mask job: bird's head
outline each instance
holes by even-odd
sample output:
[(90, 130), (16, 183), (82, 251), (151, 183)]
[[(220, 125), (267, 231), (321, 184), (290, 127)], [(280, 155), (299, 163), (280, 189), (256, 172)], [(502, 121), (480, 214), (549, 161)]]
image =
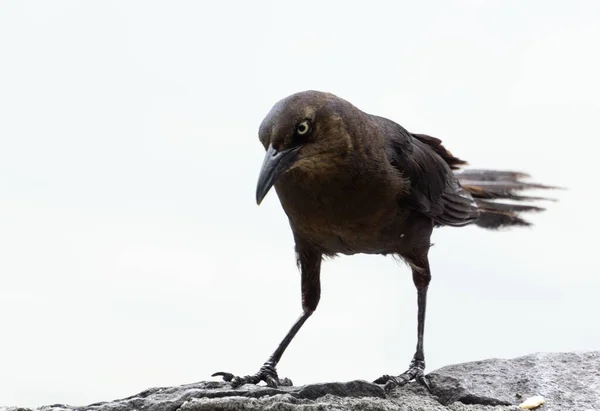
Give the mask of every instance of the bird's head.
[(338, 162), (352, 150), (352, 141), (347, 129), (348, 117), (358, 110), (348, 102), (332, 94), (316, 91), (304, 91), (289, 96), (276, 103), (261, 123), (259, 130), (259, 138), (267, 152), (259, 176), (256, 194), (256, 200), (259, 205), (274, 184), (287, 172), (293, 169), (297, 169), (314, 174), (331, 172)]

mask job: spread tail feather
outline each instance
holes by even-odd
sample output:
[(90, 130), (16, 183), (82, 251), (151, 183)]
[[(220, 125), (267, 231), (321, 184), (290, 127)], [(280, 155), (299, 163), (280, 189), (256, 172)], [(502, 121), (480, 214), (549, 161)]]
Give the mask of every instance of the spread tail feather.
[(521, 217), (519, 213), (530, 212), (539, 212), (545, 210), (545, 208), (527, 203), (541, 200), (556, 201), (550, 198), (522, 195), (521, 191), (531, 189), (559, 189), (559, 187), (548, 186), (537, 183), (521, 181), (530, 177), (528, 174), (515, 171), (476, 169), (463, 169), (468, 163), (462, 159), (458, 158), (445, 148), (440, 139), (424, 134), (412, 134), (413, 137), (427, 145), (446, 162), (454, 172), (464, 190), (472, 196), (476, 204), (480, 216), (471, 223), (486, 229), (496, 229), (513, 226), (528, 226), (532, 224)]
[(541, 200), (555, 201), (552, 198), (528, 196), (520, 194), (521, 191), (531, 189), (557, 189), (558, 187), (549, 186), (531, 182), (525, 182), (520, 179), (529, 178), (528, 174), (512, 171), (480, 170), (473, 169), (457, 171), (455, 173), (464, 189), (474, 198), (480, 213), (479, 218), (473, 223), (480, 227), (488, 229), (495, 229), (512, 226), (530, 226), (531, 223), (522, 218), (520, 214), (524, 212), (539, 212), (546, 209), (542, 207), (523, 203)]

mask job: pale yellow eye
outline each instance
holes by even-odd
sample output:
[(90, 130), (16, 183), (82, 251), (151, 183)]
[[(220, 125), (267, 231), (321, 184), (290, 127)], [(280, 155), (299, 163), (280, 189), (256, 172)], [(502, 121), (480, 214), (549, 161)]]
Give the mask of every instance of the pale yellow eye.
[(296, 130), (298, 135), (303, 135), (307, 134), (310, 128), (310, 124), (308, 120), (304, 120), (297, 125)]

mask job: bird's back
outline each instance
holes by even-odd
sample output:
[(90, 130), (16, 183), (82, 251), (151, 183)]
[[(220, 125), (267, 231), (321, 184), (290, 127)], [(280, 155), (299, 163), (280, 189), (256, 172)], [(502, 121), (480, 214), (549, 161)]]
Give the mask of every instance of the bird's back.
[[(430, 218), (439, 226), (450, 226), (459, 227), (471, 224), (475, 224), (483, 228), (494, 229), (510, 226), (531, 224), (520, 216), (521, 212), (542, 211), (542, 207), (526, 204), (525, 201), (546, 200), (546, 198), (525, 196), (517, 192), (528, 189), (551, 189), (555, 187), (521, 181), (529, 176), (524, 173), (493, 170), (460, 170), (467, 162), (456, 157), (444, 147), (440, 139), (428, 135), (411, 133), (393, 121), (382, 117), (372, 116), (380, 126), (385, 137), (387, 158), (392, 165), (409, 180), (410, 191), (401, 199), (407, 206)], [(512, 203), (501, 202), (510, 199)]]
[(372, 116), (379, 126), (385, 141), (386, 158), (390, 165), (407, 180), (408, 191), (399, 195), (400, 206), (406, 206), (433, 220), (438, 224), (454, 226), (461, 226), (469, 224), (479, 217), (477, 206), (471, 195), (462, 188), (453, 170), (466, 163), (454, 156), (443, 146), (441, 140), (430, 136), (410, 133), (405, 128), (390, 120), (382, 117)]

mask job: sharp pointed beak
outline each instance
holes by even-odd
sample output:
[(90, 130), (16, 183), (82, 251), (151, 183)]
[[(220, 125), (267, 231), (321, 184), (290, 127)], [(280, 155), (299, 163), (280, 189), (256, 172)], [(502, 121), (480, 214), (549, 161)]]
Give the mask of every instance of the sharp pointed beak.
[(282, 151), (277, 151), (269, 144), (259, 176), (256, 193), (256, 200), (259, 205), (271, 188), (280, 177), (295, 163), (300, 146), (293, 147)]

